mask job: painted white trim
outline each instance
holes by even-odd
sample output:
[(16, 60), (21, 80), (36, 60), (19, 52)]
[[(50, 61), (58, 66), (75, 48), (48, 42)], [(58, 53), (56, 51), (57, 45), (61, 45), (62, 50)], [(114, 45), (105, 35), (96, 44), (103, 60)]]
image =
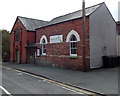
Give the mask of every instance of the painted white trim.
[(45, 35), (42, 35), (41, 39), (40, 37), (40, 44), (42, 44), (42, 40), (45, 39), (46, 45), (48, 43), (47, 38)]
[(66, 40), (66, 42), (70, 42), (70, 39), (71, 35), (75, 35), (77, 39), (77, 41), (80, 41), (80, 37), (78, 33), (79, 32), (74, 31), (76, 30), (71, 30), (68, 34)]
[(70, 56), (77, 56), (77, 54), (71, 54), (70, 52)]
[(45, 55), (47, 54), (42, 52), (42, 55), (47, 56)]

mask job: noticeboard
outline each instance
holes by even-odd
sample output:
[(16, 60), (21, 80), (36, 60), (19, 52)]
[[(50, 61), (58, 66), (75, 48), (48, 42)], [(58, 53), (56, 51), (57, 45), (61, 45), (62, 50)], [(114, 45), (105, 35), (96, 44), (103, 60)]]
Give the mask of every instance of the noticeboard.
[(50, 43), (62, 43), (63, 41), (63, 35), (53, 35), (55, 36), (50, 36)]

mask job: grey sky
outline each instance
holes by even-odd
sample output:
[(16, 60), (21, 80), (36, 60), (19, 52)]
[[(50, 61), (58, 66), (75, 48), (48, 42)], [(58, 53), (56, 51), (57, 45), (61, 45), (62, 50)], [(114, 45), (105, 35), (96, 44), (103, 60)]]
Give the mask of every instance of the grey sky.
[(120, 22), (120, 2), (119, 0), (118, 7), (118, 19)]
[[(42, 20), (49, 21), (54, 18), (59, 16), (67, 14), (78, 10), (82, 9), (82, 0), (1, 0), (0, 3), (0, 13), (1, 11), (0, 20), (0, 29), (8, 29), (6, 30), (11, 31), (12, 28), (17, 16), (21, 16), (26, 17), (38, 19)], [(86, 2), (86, 7), (87, 7), (103, 2), (105, 2), (108, 8), (113, 16), (113, 17), (117, 22), (118, 18), (118, 1), (120, 0), (85, 0)]]

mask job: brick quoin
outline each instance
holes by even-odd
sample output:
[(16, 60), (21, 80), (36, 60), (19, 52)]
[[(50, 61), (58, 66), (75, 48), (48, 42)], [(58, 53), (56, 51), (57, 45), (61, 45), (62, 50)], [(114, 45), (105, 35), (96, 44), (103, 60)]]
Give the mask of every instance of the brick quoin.
[[(82, 70), (83, 65), (82, 54), (82, 49), (83, 51), (82, 46), (82, 19), (81, 18), (77, 19), (68, 21), (53, 25), (47, 26), (42, 28), (36, 29), (36, 40), (38, 47), (39, 48), (41, 49), (42, 48), (40, 43), (40, 39), (44, 34), (47, 38), (48, 44), (46, 44), (46, 56), (43, 56), (37, 57), (37, 60), (39, 60), (43, 63), (45, 61), (47, 61), (51, 63), (51, 66), (55, 67), (66, 68)], [(77, 49), (77, 55), (79, 55), (75, 58), (72, 58), (69, 53), (70, 53), (69, 50), (69, 42), (66, 42), (66, 40), (68, 33), (72, 30), (76, 30), (74, 31), (78, 32), (78, 33), (80, 37), (80, 41), (76, 44), (78, 44)], [(89, 70), (90, 68), (90, 60), (89, 56), (90, 58), (89, 37), (89, 19), (90, 18), (86, 17), (86, 69)], [(54, 36), (55, 35), (63, 35), (63, 42), (61, 43), (55, 43), (51, 44), (49, 43), (50, 41), (50, 36)], [(38, 62), (36, 63), (40, 63), (40, 64), (42, 63)]]

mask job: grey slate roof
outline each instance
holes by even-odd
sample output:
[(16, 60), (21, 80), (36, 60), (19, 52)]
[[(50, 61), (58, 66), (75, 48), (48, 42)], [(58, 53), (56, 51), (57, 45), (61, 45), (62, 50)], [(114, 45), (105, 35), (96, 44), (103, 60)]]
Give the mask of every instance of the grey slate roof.
[[(18, 16), (19, 19), (22, 23), (26, 29), (26, 30), (31, 31), (35, 31), (35, 29), (37, 29), (51, 25), (63, 22), (75, 19), (83, 17), (82, 16), (82, 10), (78, 10), (78, 11), (71, 13), (61, 16), (55, 18), (50, 21), (51, 22), (40, 20), (29, 18)], [(90, 15), (96, 10), (103, 4), (106, 4), (104, 2), (87, 8), (85, 9), (86, 13), (85, 11), (87, 17), (88, 16)]]
[[(40, 27), (39, 28), (51, 25), (63, 22), (75, 19), (83, 17), (82, 16), (82, 10), (81, 10), (71, 13), (61, 16), (57, 17), (53, 19), (48, 23), (47, 24)], [(89, 16), (90, 15), (98, 8), (103, 4), (104, 4), (104, 2), (87, 8), (85, 9), (86, 13), (86, 16)]]
[(29, 18), (18, 16), (18, 18), (22, 23), (26, 29), (26, 30), (31, 31), (35, 31), (35, 29), (44, 25), (49, 22), (41, 20), (40, 20)]

